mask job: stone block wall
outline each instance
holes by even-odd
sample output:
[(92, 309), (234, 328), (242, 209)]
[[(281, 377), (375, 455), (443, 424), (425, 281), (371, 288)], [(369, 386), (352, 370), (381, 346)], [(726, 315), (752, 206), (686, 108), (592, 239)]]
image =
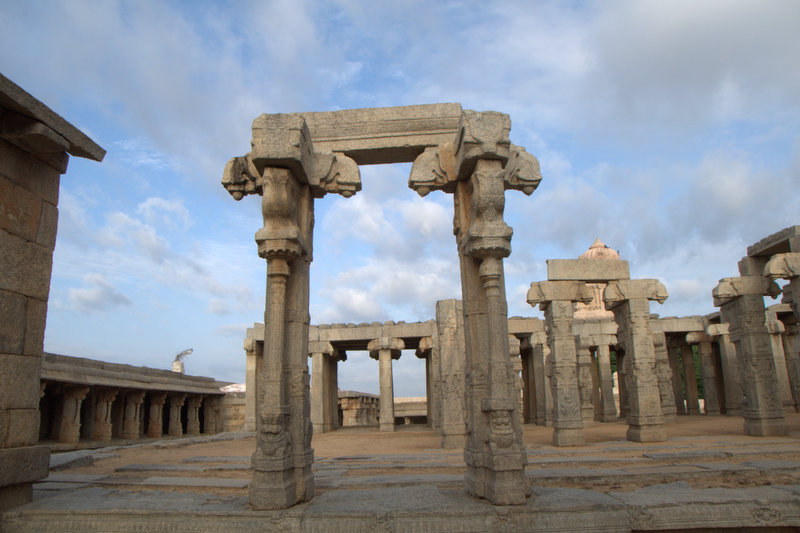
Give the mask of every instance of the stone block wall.
[(48, 453), (46, 448), (37, 446), (39, 422), (39, 382), (50, 279), (57, 224), (57, 208), (60, 172), (6, 141), (0, 138), (0, 273), (0, 392), (0, 510), (30, 498), (30, 481), (47, 476)]
[(244, 430), (245, 420), (245, 392), (227, 392), (222, 400), (223, 431), (227, 432), (234, 431), (240, 431)]

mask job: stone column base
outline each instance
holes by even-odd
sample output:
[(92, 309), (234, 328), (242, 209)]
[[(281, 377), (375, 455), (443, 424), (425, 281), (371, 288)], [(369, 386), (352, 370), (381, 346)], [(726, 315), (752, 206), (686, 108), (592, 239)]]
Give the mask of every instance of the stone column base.
[(521, 505), (526, 503), (526, 498), (529, 492), (524, 470), (494, 471), (484, 467), (467, 467), (465, 478), (465, 491), (472, 496), (486, 499), (495, 505)]
[(380, 427), (380, 431), (383, 432), (394, 432), (395, 428), (394, 424), (388, 425), (390, 424), (381, 424)]
[(465, 435), (461, 434), (447, 434), (442, 436), (442, 447), (446, 449), (453, 449), (464, 448), (465, 444)]
[(556, 446), (574, 446), (583, 445), (585, 441), (583, 429), (579, 428), (555, 428), (553, 435), (553, 444)]
[(659, 442), (667, 440), (666, 432), (662, 424), (655, 424), (653, 425), (629, 425), (627, 432), (627, 440), (637, 442)]
[(784, 436), (788, 434), (788, 428), (784, 417), (778, 418), (745, 418), (744, 425), (744, 430), (747, 435), (756, 436)]

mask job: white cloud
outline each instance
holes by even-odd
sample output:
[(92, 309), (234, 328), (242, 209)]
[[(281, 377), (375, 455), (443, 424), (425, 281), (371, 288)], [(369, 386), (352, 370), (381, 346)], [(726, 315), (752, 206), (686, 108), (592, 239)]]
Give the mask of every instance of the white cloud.
[(71, 306), (79, 311), (88, 313), (92, 312), (109, 310), (115, 307), (128, 307), (132, 305), (131, 300), (119, 291), (101, 274), (87, 274), (84, 278), (84, 282), (89, 287), (79, 288), (73, 288), (69, 289), (69, 298)]

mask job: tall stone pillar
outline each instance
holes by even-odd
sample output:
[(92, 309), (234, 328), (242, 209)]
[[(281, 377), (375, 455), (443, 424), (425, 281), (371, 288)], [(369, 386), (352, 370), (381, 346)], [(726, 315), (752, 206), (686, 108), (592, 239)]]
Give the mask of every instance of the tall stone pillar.
[(697, 345), (701, 361), (703, 379), (704, 401), (704, 413), (708, 415), (720, 415), (720, 408), (716, 372), (713, 357), (712, 342), (710, 337), (704, 332), (691, 332), (686, 335), (686, 340), (689, 345)]
[(310, 399), (310, 414), (314, 432), (320, 433), (332, 431), (330, 413), (331, 409), (330, 378), (330, 359), (333, 355), (334, 350), (329, 342), (311, 341), (309, 345), (309, 354), (312, 360)]
[(131, 440), (138, 439), (140, 435), (141, 415), (141, 409), (145, 393), (145, 391), (138, 390), (136, 391), (128, 391), (125, 395), (125, 401), (123, 425), (122, 438)]
[[(739, 277), (722, 279), (712, 292), (715, 306), (719, 306), (723, 315), (728, 319), (731, 340), (735, 346), (742, 373), (742, 381), (746, 402), (743, 410), (745, 433), (756, 436), (785, 435), (787, 430), (780, 394), (777, 385), (777, 376), (770, 341), (770, 334), (765, 323), (764, 295), (776, 296), (780, 291), (779, 286), (760, 275), (746, 275)], [(740, 270), (744, 266), (744, 271), (748, 273), (747, 264), (740, 263)]]
[(202, 397), (198, 395), (192, 395), (188, 397), (187, 406), (187, 415), (186, 434), (190, 436), (196, 436), (200, 434), (200, 424), (199, 413), (202, 401)]
[(187, 394), (179, 393), (171, 393), (169, 396), (169, 410), (168, 435), (176, 437), (179, 437), (183, 435), (184, 430), (181, 419), (181, 409), (186, 399)]
[(524, 423), (523, 412), (524, 408), (523, 403), (523, 399), (524, 385), (522, 375), (522, 362), (520, 356), (520, 341), (516, 336), (509, 334), (510, 364), (510, 369), (512, 374), (511, 378), (515, 384), (515, 395), (517, 402), (517, 409), (520, 415), (521, 422)]
[(256, 407), (258, 395), (258, 379), (257, 364), (258, 360), (257, 353), (257, 340), (248, 336), (244, 341), (244, 346), (246, 357), (246, 372), (245, 395), (245, 414), (244, 431), (255, 431), (256, 427)]
[(89, 391), (89, 386), (65, 386), (63, 394), (63, 403), (61, 413), (61, 417), (58, 423), (58, 441), (68, 443), (78, 443), (80, 436), (80, 419), (82, 403)]
[(686, 396), (687, 415), (700, 415), (698, 385), (695, 371), (694, 354), (692, 347), (685, 343), (684, 339), (675, 339), (678, 343), (677, 350), (681, 355), (681, 363), (683, 368), (684, 384)]
[(552, 376), (552, 355), (549, 347), (547, 343), (547, 335), (543, 332), (536, 332), (531, 336), (532, 350), (532, 358), (534, 377), (534, 384), (536, 399), (536, 425), (552, 426), (553, 412), (552, 389), (550, 385), (550, 380)]
[(784, 408), (789, 407), (793, 408), (794, 402), (792, 396), (786, 357), (783, 344), (783, 335), (785, 331), (785, 327), (781, 321), (771, 313), (767, 313), (767, 317), (765, 324), (770, 335), (773, 357), (775, 362), (776, 376), (778, 381), (777, 385), (779, 389), (781, 398)]
[(791, 307), (795, 316), (795, 320), (800, 323), (800, 253), (794, 252), (792, 253), (783, 253), (773, 255), (763, 267), (763, 275), (771, 280), (784, 279), (790, 280), (788, 286), (784, 291), (788, 290), (791, 295)]
[(431, 336), (420, 338), (418, 347), (415, 352), (416, 357), (425, 361), (426, 393), (426, 420), (429, 427), (433, 426), (433, 374), (432, 355), (433, 341)]
[(510, 253), (511, 228), (503, 222), (504, 190), (515, 189), (531, 195), (541, 179), (537, 160), (521, 148), (512, 146), (509, 140), (510, 120), (507, 115), (494, 112), (477, 112), (464, 110), (454, 143), (427, 149), (414, 161), (409, 185), (423, 196), (435, 188), (454, 193), (454, 229), (459, 253), (463, 298), (466, 354), (465, 365), (466, 402), (465, 487), (468, 493), (488, 500), (495, 504), (523, 504), (528, 490), (523, 468), (527, 459), (522, 442), (522, 432), (514, 394), (515, 387), (509, 371), (508, 330), (503, 261)]
[(629, 360), (629, 372), (627, 376), (628, 409), (626, 417), (628, 424), (627, 438), (633, 441), (642, 442), (661, 441), (666, 440), (657, 379), (655, 353), (653, 342), (653, 333), (649, 323), (650, 317), (649, 300), (655, 300), (662, 304), (667, 297), (667, 291), (659, 281), (650, 279), (622, 280), (610, 282), (604, 291), (604, 300), (606, 308), (614, 312), (614, 317), (618, 327), (617, 337), (625, 352), (625, 358)]
[(786, 357), (795, 411), (800, 412), (800, 326), (797, 324), (785, 324), (785, 332), (783, 336), (784, 350)]
[(347, 359), (346, 351), (340, 350), (334, 350), (333, 354), (328, 360), (329, 364), (328, 379), (328, 385), (329, 397), (327, 415), (331, 429), (334, 430), (339, 428), (338, 405), (338, 364)]
[(677, 410), (675, 398), (675, 390), (673, 382), (673, 374), (670, 362), (664, 333), (660, 331), (656, 331), (653, 335), (654, 352), (656, 359), (656, 371), (657, 375), (662, 414), (666, 423), (675, 421), (677, 414)]
[(441, 423), (442, 447), (448, 449), (463, 448), (465, 444), (465, 346), (463, 308), (461, 300), (448, 300), (436, 301), (436, 312), (437, 350), (440, 361), (441, 407), (440, 417)]
[(572, 331), (574, 302), (589, 303), (592, 299), (591, 288), (579, 281), (543, 281), (532, 283), (527, 295), (527, 302), (533, 306), (539, 305), (545, 315), (547, 336), (553, 363), (551, 381), (553, 404), (553, 443), (557, 446), (570, 446), (584, 444), (583, 430), (584, 420), (582, 416), (577, 367), (576, 338)]
[(744, 404), (744, 397), (741, 380), (741, 374), (735, 348), (733, 344), (730, 340), (729, 331), (729, 325), (726, 321), (718, 324), (708, 324), (706, 327), (707, 334), (715, 340), (719, 348), (723, 378), (723, 383), (725, 394), (725, 413), (728, 415), (740, 415)]
[(530, 336), (526, 336), (520, 340), (520, 355), (522, 367), (523, 389), (522, 423), (536, 423), (536, 411), (537, 407), (534, 380), (535, 380), (533, 358), (533, 348), (530, 341)]
[(91, 437), (94, 440), (106, 442), (110, 442), (112, 438), (112, 429), (111, 406), (118, 393), (118, 389), (102, 388), (96, 391), (95, 398), (94, 425)]
[(202, 399), (202, 405), (204, 422), (202, 430), (202, 433), (210, 435), (218, 433), (218, 426), (220, 422), (218, 414), (220, 398), (217, 396), (204, 396)]
[(391, 432), (395, 430), (394, 421), (394, 401), (392, 367), (392, 359), (399, 359), (401, 352), (405, 347), (401, 338), (381, 337), (369, 342), (368, 349), (371, 357), (379, 361), (380, 401), (380, 431)]
[(589, 345), (582, 344), (580, 337), (575, 337), (576, 347), (577, 372), (581, 414), (583, 421), (583, 427), (590, 427), (594, 425), (595, 414), (595, 410), (593, 402), (593, 394), (594, 386), (592, 376), (592, 369), (593, 363)]
[(152, 392), (150, 395), (150, 404), (147, 431), (146, 436), (152, 438), (159, 438), (162, 436), (163, 418), (163, 409), (167, 396), (168, 392)]
[(258, 393), (256, 450), (252, 456), (253, 476), (249, 492), (250, 505), (256, 509), (282, 509), (312, 498), (314, 491), (311, 439), (313, 428), (310, 418), (309, 379), (307, 358), (309, 317), (309, 270), (313, 250), (314, 200), (331, 191), (349, 197), (361, 188), (360, 176), (356, 162), (341, 154), (315, 151), (305, 119), (299, 114), (264, 114), (253, 122), (250, 154), (230, 160), (223, 173), (222, 184), (237, 201), (247, 194), (261, 194), (263, 227), (255, 233), (259, 256), (267, 260), (267, 281), (263, 364), (258, 379)]
[(610, 361), (609, 345), (602, 343), (597, 345), (596, 351), (597, 355), (598, 372), (600, 384), (601, 398), (601, 409), (600, 420), (603, 422), (609, 422), (617, 420), (617, 409), (614, 398)]
[(687, 415), (684, 391), (685, 386), (682, 378), (681, 365), (681, 354), (680, 345), (672, 338), (664, 338), (667, 345), (668, 356), (672, 380), (673, 391), (675, 400), (676, 415)]

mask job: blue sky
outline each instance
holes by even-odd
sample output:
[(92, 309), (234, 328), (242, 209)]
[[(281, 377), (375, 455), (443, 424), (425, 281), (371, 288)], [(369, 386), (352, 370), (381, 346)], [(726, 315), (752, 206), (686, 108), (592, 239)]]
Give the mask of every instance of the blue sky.
[[(531, 198), (511, 190), (506, 196), (505, 220), (514, 228), (511, 257), (505, 262), (510, 315), (538, 315), (524, 300), (529, 283), (546, 278), (545, 259), (578, 257), (598, 237), (630, 261), (632, 276), (660, 278), (671, 294), (665, 305), (651, 308), (662, 316), (712, 313), (711, 290), (720, 277), (735, 275), (737, 261), (755, 240), (800, 221), (800, 7), (799, 2), (718, 0), (557, 2), (395, 1), (114, 2), (5, 0), (0, 7), (0, 71), (85, 132), (109, 152), (101, 164), (73, 158), (61, 183), (60, 214), (45, 342), (46, 351), (168, 369), (175, 354), (192, 346), (186, 372), (239, 382), (244, 380), (244, 328), (263, 319), (265, 264), (257, 255), (253, 235), (261, 224), (259, 203), (253, 196), (236, 203), (219, 184), (226, 160), (249, 151), (251, 121), (260, 114), (460, 101), (466, 109), (503, 111), (512, 117), (511, 140), (539, 157), (544, 180)], [(409, 165), (361, 167), (363, 190), (351, 199), (328, 197), (316, 202), (315, 260), (312, 266), (312, 323), (431, 319), (436, 299), (461, 297), (457, 258), (452, 229), (452, 197), (438, 192), (421, 199), (407, 187)], [(378, 392), (377, 363), (356, 352), (340, 368), (340, 387)], [(395, 365), (395, 393), (401, 396), (424, 395), (424, 364), (407, 351)]]

